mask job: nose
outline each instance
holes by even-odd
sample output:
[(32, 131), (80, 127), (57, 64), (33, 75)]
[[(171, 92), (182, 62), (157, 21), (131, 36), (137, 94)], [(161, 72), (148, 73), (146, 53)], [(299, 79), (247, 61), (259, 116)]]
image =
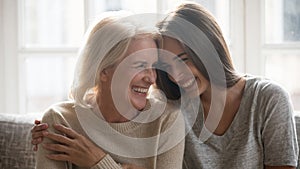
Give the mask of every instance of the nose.
[(151, 68), (143, 70), (145, 71), (145, 77), (144, 78), (146, 82), (147, 80), (147, 82), (152, 84), (155, 83), (157, 75), (156, 76), (156, 72), (154, 68)]

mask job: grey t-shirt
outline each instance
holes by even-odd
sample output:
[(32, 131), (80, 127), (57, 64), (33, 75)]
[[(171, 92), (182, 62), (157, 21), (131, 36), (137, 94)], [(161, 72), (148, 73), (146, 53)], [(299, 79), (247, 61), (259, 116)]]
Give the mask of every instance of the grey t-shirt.
[[(203, 126), (203, 110), (201, 106), (195, 123), (191, 122), (187, 116), (186, 121), (187, 128), (192, 127), (186, 137), (184, 162), (182, 168), (189, 169), (233, 169), (237, 168), (254, 169), (263, 169), (264, 165), (277, 166), (289, 165), (290, 166), (296, 166), (298, 158), (298, 147), (294, 120), (293, 115), (293, 108), (291, 104), (290, 98), (286, 91), (281, 87), (275, 83), (265, 79), (248, 75), (246, 78), (246, 83), (243, 95), (239, 109), (232, 123), (226, 132), (221, 136), (212, 134), (210, 138), (203, 142), (198, 139)], [(187, 110), (185, 113), (189, 113)]]

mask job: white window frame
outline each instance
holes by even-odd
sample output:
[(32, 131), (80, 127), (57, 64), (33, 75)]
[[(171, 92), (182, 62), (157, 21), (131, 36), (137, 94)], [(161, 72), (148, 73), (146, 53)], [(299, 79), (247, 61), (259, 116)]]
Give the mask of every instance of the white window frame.
[[(18, 45), (22, 43), (22, 41), (18, 42), (18, 36), (22, 31), (19, 26), (21, 16), (19, 14), (21, 0), (0, 0), (0, 97), (0, 112), (13, 113), (25, 113), (26, 104), (24, 99), (25, 95), (24, 91), (25, 87), (23, 85), (26, 80), (22, 75), (24, 72), (22, 67), (24, 58), (30, 55), (39, 55), (49, 53), (56, 55), (62, 55), (62, 57), (72, 57), (76, 56), (77, 48), (43, 49), (25, 49)], [(230, 48), (234, 64), (238, 71), (258, 75), (265, 75), (265, 63), (266, 55), (271, 53), (300, 54), (300, 44), (276, 45), (265, 45), (264, 42), (264, 0), (230, 0)], [(85, 26), (88, 27), (88, 19), (91, 14), (88, 9), (92, 6), (89, 0), (85, 0), (84, 4)], [(157, 10), (162, 11), (165, 7), (163, 1), (157, 0)]]
[(245, 51), (245, 47), (244, 43), (245, 39), (245, 9), (244, 11), (245, 2), (240, 0), (231, 0), (230, 3), (230, 35), (229, 35), (231, 39), (230, 44), (230, 48), (231, 54), (235, 68), (240, 72), (246, 72)]
[[(26, 97), (25, 92), (26, 86), (26, 78), (22, 75), (24, 75), (24, 65), (23, 63), (27, 56), (33, 57), (41, 55), (46, 55), (50, 53), (53, 55), (64, 57), (76, 57), (78, 48), (45, 48), (47, 49), (39, 48), (23, 48), (24, 42), (22, 38), (17, 36), (22, 34), (22, 30), (19, 24), (21, 23), (22, 19), (22, 6), (23, 0), (0, 0), (0, 24), (1, 22), (0, 31), (0, 91), (0, 112), (9, 113), (26, 113)], [(91, 13), (89, 9), (93, 4), (88, 0), (84, 0), (84, 17), (85, 29), (87, 29)], [(164, 5), (163, 1), (157, 0), (157, 10), (160, 11), (164, 9)]]
[[(1, 101), (0, 112), (17, 113), (22, 113), (26, 110), (25, 95), (25, 86), (21, 85), (27, 80), (22, 76), (23, 70), (22, 63), (27, 55), (32, 55), (31, 56), (44, 54), (46, 53), (50, 53), (55, 55), (76, 56), (77, 48), (51, 49), (25, 49), (18, 45), (23, 43), (21, 38), (18, 43), (18, 34), (21, 34), (21, 30), (18, 24), (22, 16), (18, 15), (18, 10), (21, 10), (20, 1), (16, 0), (0, 0), (3, 12), (0, 19), (4, 23), (1, 34), (3, 37), (2, 45), (0, 47), (5, 48), (0, 54), (5, 57), (0, 57), (3, 61), (0, 66), (0, 80), (4, 82), (1, 86), (0, 93), (3, 96), (0, 101)], [(231, 31), (230, 29), (231, 43), (231, 50), (235, 64), (238, 70), (244, 71), (244, 59), (244, 55), (243, 44), (244, 36), (234, 36), (238, 32), (239, 35), (243, 35), (244, 25), (240, 23), (243, 22), (244, 11), (243, 10), (243, 1), (237, 0), (231, 0), (230, 4), (231, 12), (230, 14), (232, 22), (230, 23)], [(85, 20), (86, 28), (88, 25), (88, 19), (90, 14), (88, 9), (91, 4), (86, 0), (85, 3)], [(164, 8), (164, 2), (157, 0), (157, 10), (161, 12)], [(3, 44), (4, 40), (6, 44)], [(240, 10), (233, 10), (238, 9)]]
[[(260, 75), (265, 76), (265, 64), (266, 56), (270, 54), (276, 54), (280, 53), (284, 54), (299, 55), (300, 53), (300, 43), (278, 44), (265, 44), (265, 23), (265, 0), (252, 0), (250, 1), (245, 1), (246, 19), (245, 18), (246, 38), (245, 45), (246, 47), (245, 54), (245, 59), (246, 59), (245, 63), (246, 68), (245, 71), (256, 75)], [(255, 13), (251, 12), (255, 10)]]

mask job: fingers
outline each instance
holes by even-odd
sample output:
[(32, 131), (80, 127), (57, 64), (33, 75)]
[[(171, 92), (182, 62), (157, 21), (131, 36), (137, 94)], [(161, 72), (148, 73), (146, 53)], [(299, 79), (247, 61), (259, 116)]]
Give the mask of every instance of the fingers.
[[(80, 136), (82, 136), (70, 128), (64, 126), (59, 124), (54, 124), (53, 126), (56, 130), (61, 132), (63, 134), (58, 134), (50, 132), (47, 131), (48, 125), (47, 123), (36, 124), (31, 130), (32, 134), (32, 139), (31, 143), (34, 145), (38, 145), (39, 144), (43, 141), (43, 137), (46, 137), (52, 140), (65, 145), (72, 145), (74, 144), (71, 139), (76, 138), (77, 138)], [(33, 150), (35, 151), (39, 148), (36, 146), (34, 146)]]
[(34, 145), (33, 150), (33, 151), (37, 151), (38, 149), (38, 145)]
[(34, 145), (40, 144), (43, 140), (43, 131), (47, 131), (46, 130), (48, 127), (49, 126), (45, 123), (41, 123), (43, 124), (39, 124), (32, 127), (31, 131), (32, 135), (31, 133), (32, 138), (31, 143)]
[(60, 161), (71, 161), (73, 164), (72, 157), (71, 158), (70, 154), (67, 153), (69, 149), (65, 146), (60, 144), (43, 144), (43, 148), (44, 148), (48, 150), (54, 151), (57, 153), (53, 154), (47, 154), (46, 157), (53, 160)]
[(70, 148), (68, 146), (60, 144), (43, 144), (43, 148), (47, 149), (48, 150), (54, 151), (60, 153), (65, 153), (69, 154), (70, 150)]
[(41, 123), (41, 121), (40, 120), (36, 120), (35, 119), (34, 124), (36, 124), (36, 125)]
[(43, 131), (33, 131), (32, 129), (32, 137), (31, 144), (34, 145), (33, 150), (33, 151), (37, 151), (38, 149), (38, 144), (42, 143), (43, 139)]
[(40, 142), (41, 144), (43, 140), (42, 137), (38, 137), (40, 138), (33, 139), (31, 140), (31, 144), (36, 145), (40, 144)]
[(49, 154), (45, 156), (47, 157), (47, 158), (58, 161), (71, 161), (69, 155), (65, 154)]
[(69, 138), (63, 135), (54, 133), (47, 132), (43, 132), (43, 136), (48, 138), (52, 140), (60, 143), (66, 145), (72, 145), (72, 140)]
[(40, 120), (35, 120), (34, 123), (35, 125), (31, 128), (32, 138), (31, 143), (34, 145), (33, 150), (33, 151), (37, 151), (38, 149), (38, 144), (40, 144), (43, 140), (43, 135), (42, 131), (46, 130), (48, 128), (48, 124), (46, 123), (42, 123), (42, 125)]
[(48, 128), (48, 124), (46, 123), (40, 123), (42, 124), (37, 124), (32, 127), (31, 129), (31, 133), (35, 133), (34, 132), (46, 130)]
[(53, 126), (60, 134), (55, 133), (47, 131), (43, 132), (43, 136), (55, 142), (55, 143), (42, 144), (44, 148), (53, 152), (53, 154), (47, 154), (47, 158), (54, 160), (61, 161), (69, 161), (79, 166), (83, 166), (84, 167), (89, 168), (93, 165), (98, 161), (99, 161), (106, 155), (101, 148), (97, 147), (94, 143), (72, 129), (59, 124), (54, 124)]
[[(41, 139), (43, 137), (43, 133), (44, 131), (34, 131), (34, 132), (32, 132), (31, 136), (32, 136), (32, 139)], [(46, 131), (46, 130), (45, 130)]]
[(72, 138), (79, 138), (81, 135), (77, 133), (77, 132), (72, 129), (59, 124), (54, 124), (53, 127), (57, 130), (65, 134), (69, 137)]

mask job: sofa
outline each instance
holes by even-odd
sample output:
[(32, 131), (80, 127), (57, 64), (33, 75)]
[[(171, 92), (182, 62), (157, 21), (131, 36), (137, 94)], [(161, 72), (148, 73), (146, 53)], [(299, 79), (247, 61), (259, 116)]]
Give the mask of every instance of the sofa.
[(33, 147), (31, 144), (31, 135), (30, 130), (33, 125), (34, 119), (42, 119), (42, 114), (38, 113), (30, 113), (26, 114), (0, 114), (0, 169), (35, 169), (35, 153), (32, 149)]
[[(34, 119), (41, 119), (42, 114), (38, 113), (24, 114), (0, 114), (0, 169), (34, 169), (35, 163), (35, 153), (32, 149), (33, 147), (31, 144), (31, 135), (30, 130), (33, 125)], [(300, 116), (295, 116), (296, 127), (297, 131), (297, 137), (300, 141)], [(299, 165), (296, 169), (300, 169)], [(298, 158), (298, 164), (300, 162)]]

